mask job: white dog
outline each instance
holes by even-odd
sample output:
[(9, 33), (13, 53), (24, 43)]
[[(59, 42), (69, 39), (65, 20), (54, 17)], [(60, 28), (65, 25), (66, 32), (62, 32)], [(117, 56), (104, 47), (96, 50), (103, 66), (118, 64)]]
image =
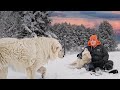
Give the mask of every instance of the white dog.
[(15, 70), (20, 71), (26, 71), (27, 77), (27, 78), (32, 79), (36, 78), (35, 77), (35, 72), (39, 72), (42, 73), (42, 77), (44, 78), (46, 70), (46, 68), (42, 66), (44, 65), (50, 60), (54, 60), (59, 57), (59, 58), (63, 58), (64, 57), (64, 53), (62, 51), (62, 47), (58, 40), (57, 40), (53, 38), (41, 37), (37, 37), (39, 38), (26, 38), (22, 39), (10, 38), (4, 38), (0, 39), (0, 78), (3, 79), (7, 78), (8, 72), (8, 67), (9, 65), (13, 67)]
[(77, 61), (76, 59), (73, 63), (69, 64), (74, 67), (71, 68), (75, 68), (80, 69), (86, 64), (90, 63), (91, 61), (91, 55), (87, 48), (86, 47), (82, 53), (82, 59), (78, 58), (77, 57)]

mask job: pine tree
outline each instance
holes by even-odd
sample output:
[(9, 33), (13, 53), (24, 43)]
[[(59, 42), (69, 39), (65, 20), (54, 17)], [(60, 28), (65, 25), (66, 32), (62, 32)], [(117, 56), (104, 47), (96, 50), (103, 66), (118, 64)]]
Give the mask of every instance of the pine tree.
[(51, 24), (51, 19), (49, 17), (51, 13), (51, 11), (0, 11), (0, 37), (16, 37), (14, 38), (18, 37), (16, 38), (32, 37), (33, 33), (32, 32), (36, 33), (38, 37), (39, 36), (48, 36), (46, 35), (45, 35), (45, 31), (46, 33), (49, 29), (49, 25)]
[(63, 46), (64, 47), (66, 51), (79, 51), (80, 49), (80, 45), (85, 45), (87, 42), (89, 33), (88, 35), (87, 30), (87, 28), (83, 25), (77, 26), (79, 25), (73, 25), (66, 23), (62, 23), (60, 24), (55, 24), (52, 26), (52, 30), (58, 37), (61, 41)]
[(19, 14), (17, 12), (13, 11), (0, 11), (0, 28), (1, 26), (0, 31), (0, 37), (13, 37), (16, 33), (15, 34), (16, 30), (16, 29), (19, 25), (18, 24), (19, 18)]
[(116, 45), (115, 39), (115, 35), (113, 29), (113, 28), (108, 21), (103, 21), (99, 26), (98, 32), (100, 32), (98, 34), (99, 38), (102, 43), (107, 49), (107, 50), (112, 51), (115, 49)]
[[(21, 15), (21, 19), (22, 23), (26, 25), (31, 31), (36, 33), (38, 37), (39, 36), (43, 36), (41, 35), (46, 36), (48, 35), (45, 35), (45, 32), (47, 32), (51, 23), (51, 19), (49, 18), (50, 12), (48, 11), (22, 11), (18, 13)], [(21, 34), (17, 37), (21, 36), (19, 37), (23, 36), (23, 38), (26, 34), (23, 32), (26, 30), (22, 29), (21, 30), (19, 33)], [(27, 35), (29, 35), (28, 33)]]

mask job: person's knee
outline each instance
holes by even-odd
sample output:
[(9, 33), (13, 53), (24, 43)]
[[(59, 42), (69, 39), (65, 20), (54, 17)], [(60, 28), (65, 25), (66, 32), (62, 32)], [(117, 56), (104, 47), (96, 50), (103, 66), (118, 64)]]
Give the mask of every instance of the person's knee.
[(85, 66), (85, 67), (87, 71), (93, 71), (95, 68), (93, 64), (91, 63), (90, 63)]
[(113, 61), (109, 60), (104, 66), (105, 71), (106, 70), (110, 70), (113, 69)]
[(114, 64), (113, 61), (109, 60), (108, 59), (108, 63), (112, 65)]

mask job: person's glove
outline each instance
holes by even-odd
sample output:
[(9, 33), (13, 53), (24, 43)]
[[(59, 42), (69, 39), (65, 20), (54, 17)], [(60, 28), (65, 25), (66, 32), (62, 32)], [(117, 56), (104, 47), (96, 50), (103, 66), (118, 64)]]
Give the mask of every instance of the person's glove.
[(79, 54), (77, 54), (77, 57), (79, 57)]
[(82, 53), (80, 53), (76, 56), (81, 59), (82, 59)]

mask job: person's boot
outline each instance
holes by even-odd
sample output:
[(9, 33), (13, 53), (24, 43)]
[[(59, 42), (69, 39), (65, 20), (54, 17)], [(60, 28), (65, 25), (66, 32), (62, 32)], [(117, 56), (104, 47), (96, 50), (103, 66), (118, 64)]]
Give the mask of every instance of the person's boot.
[(105, 62), (105, 65), (103, 67), (104, 70), (112, 70), (113, 68), (113, 61), (109, 60), (109, 62), (108, 60), (106, 64)]
[(104, 71), (109, 73), (116, 74), (118, 73), (118, 70), (117, 69), (113, 69), (113, 66), (109, 64), (106, 64), (103, 69), (104, 69)]
[(116, 69), (109, 71), (109, 73), (117, 74), (118, 72), (118, 70)]

